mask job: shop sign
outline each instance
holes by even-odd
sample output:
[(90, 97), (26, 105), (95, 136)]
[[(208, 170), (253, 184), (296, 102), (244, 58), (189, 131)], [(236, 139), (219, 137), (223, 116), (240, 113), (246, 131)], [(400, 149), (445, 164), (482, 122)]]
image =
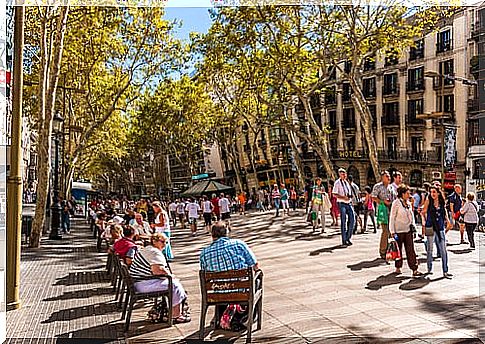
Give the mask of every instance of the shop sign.
[(362, 155), (360, 151), (350, 151), (345, 150), (347, 151), (339, 151), (339, 158), (362, 158)]

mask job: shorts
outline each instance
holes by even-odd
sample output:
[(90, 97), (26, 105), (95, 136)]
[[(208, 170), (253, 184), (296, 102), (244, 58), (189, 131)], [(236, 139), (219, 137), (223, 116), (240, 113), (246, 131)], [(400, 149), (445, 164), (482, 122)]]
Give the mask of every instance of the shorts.
[(224, 220), (230, 219), (230, 213), (221, 213), (221, 219)]
[(205, 225), (211, 225), (212, 223), (212, 213), (203, 213), (204, 221), (205, 221)]
[(188, 219), (189, 224), (197, 224), (197, 218), (189, 217), (189, 221)]

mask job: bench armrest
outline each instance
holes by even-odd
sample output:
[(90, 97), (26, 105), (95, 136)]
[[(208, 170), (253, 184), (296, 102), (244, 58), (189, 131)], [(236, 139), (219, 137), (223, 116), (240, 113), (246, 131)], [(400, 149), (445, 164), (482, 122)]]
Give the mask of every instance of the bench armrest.
[(136, 278), (132, 277), (133, 281), (134, 282), (138, 282), (148, 280), (159, 279), (163, 279), (167, 278), (169, 281), (170, 283), (172, 280), (172, 276), (170, 275), (154, 275), (152, 276), (148, 276), (141, 278)]

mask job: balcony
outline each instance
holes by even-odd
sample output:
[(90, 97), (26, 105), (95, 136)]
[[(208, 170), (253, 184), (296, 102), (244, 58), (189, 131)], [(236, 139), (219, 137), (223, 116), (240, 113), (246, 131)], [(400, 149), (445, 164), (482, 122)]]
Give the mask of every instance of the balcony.
[(341, 123), (343, 129), (351, 130), (356, 128), (356, 124), (355, 120), (343, 120)]
[(411, 82), (406, 82), (406, 90), (408, 93), (419, 92), (423, 92), (425, 89), (425, 85), (424, 80), (420, 80), (419, 82), (409, 83)]
[(364, 89), (363, 92), (365, 98), (368, 99), (372, 99), (376, 98), (376, 90), (375, 88), (371, 88), (369, 89)]
[(411, 49), (410, 52), (409, 60), (412, 61), (413, 61), (424, 58), (424, 48), (420, 48), (422, 49)]
[(453, 88), (455, 84), (455, 81), (451, 79), (444, 77), (446, 78), (438, 77), (433, 77), (433, 88), (436, 90), (441, 88), (443, 80), (444, 80), (444, 87), (447, 88)]
[(308, 152), (304, 152), (300, 154), (302, 160), (314, 160), (316, 155), (315, 154), (313, 151), (306, 151)]
[(468, 112), (479, 112), (479, 99), (468, 99), (467, 104), (467, 108)]
[(407, 118), (406, 123), (409, 125), (425, 125), (425, 121), (421, 119), (418, 119), (414, 116), (407, 115)]
[(438, 54), (449, 51), (453, 50), (453, 46), (451, 38), (450, 40), (445, 41), (436, 43), (436, 54)]
[(477, 40), (479, 39), (480, 35), (484, 35), (485, 33), (485, 23), (483, 23), (479, 21), (477, 21), (473, 26), (472, 24), (471, 37), (472, 39)]
[(425, 151), (395, 151), (380, 150), (378, 153), (378, 160), (388, 160), (410, 162), (435, 162), (439, 161), (438, 156), (435, 150)]
[(478, 146), (485, 145), (485, 137), (477, 135), (473, 135), (473, 136), (468, 137), (468, 146)]
[(479, 61), (479, 56), (473, 56), (470, 60), (470, 73), (475, 75), (475, 74), (479, 73), (480, 68)]
[(389, 96), (387, 97), (394, 96), (398, 96), (399, 94), (399, 85), (395, 84), (397, 85), (384, 85), (382, 88), (382, 93), (384, 97)]

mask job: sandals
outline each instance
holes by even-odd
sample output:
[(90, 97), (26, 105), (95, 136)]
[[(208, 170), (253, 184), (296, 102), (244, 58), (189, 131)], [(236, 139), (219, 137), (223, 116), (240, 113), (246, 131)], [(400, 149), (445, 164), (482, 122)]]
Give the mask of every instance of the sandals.
[(423, 272), (422, 274), (421, 272), (417, 270), (415, 271), (414, 271), (412, 276), (415, 277), (419, 277), (423, 276)]
[(174, 324), (178, 324), (187, 323), (191, 321), (191, 319), (189, 315), (181, 315), (176, 318), (173, 318), (173, 322)]

